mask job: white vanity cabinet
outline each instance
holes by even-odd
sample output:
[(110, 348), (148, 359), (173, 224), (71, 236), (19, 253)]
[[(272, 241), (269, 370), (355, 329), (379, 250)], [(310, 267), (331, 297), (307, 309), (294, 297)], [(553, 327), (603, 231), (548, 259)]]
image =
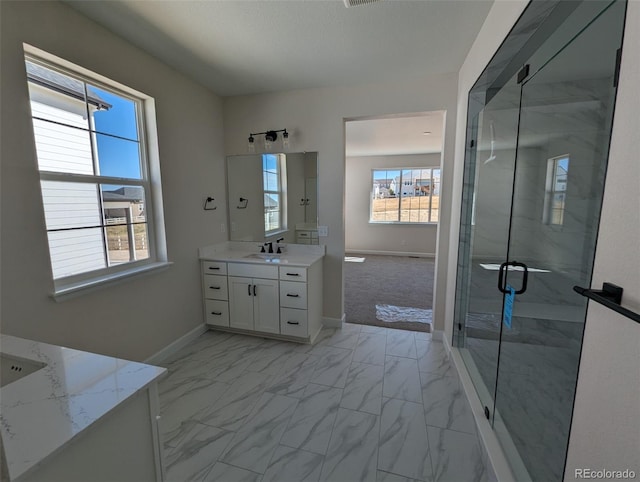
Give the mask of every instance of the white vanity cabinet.
[(279, 306), (278, 281), (269, 279), (237, 277), (229, 276), (230, 292), (230, 327), (247, 330), (279, 334)]
[(308, 266), (291, 266), (286, 264), (256, 263), (236, 261), (202, 261), (203, 292), (206, 324), (213, 328), (223, 329), (250, 334), (253, 333), (306, 342), (312, 341), (316, 337), (322, 326), (322, 258), (317, 258)]
[(203, 289), (205, 316), (206, 324), (215, 326), (228, 327), (230, 323), (229, 313), (227, 269), (226, 263), (208, 261), (202, 263)]

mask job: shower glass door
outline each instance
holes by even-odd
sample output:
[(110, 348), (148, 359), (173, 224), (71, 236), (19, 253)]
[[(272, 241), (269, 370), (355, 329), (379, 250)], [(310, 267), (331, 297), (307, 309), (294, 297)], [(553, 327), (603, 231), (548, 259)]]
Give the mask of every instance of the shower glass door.
[[(562, 481), (569, 434), (586, 311), (586, 299), (572, 291), (573, 285), (590, 286), (593, 260), (601, 207), (615, 94), (616, 52), (620, 48), (625, 6), (623, 1), (607, 5), (568, 42), (558, 45), (553, 37), (540, 49), (541, 54), (557, 50), (551, 57), (535, 56), (531, 59), (531, 73), (521, 85), (520, 115), (508, 254), (508, 260), (524, 263), (528, 268), (527, 291), (514, 297), (510, 329), (503, 325), (500, 347), (496, 390), (494, 427), (503, 442), (513, 442), (532, 480)], [(522, 272), (505, 271), (506, 282), (520, 288)], [(577, 22), (577, 16), (585, 13), (579, 7), (566, 22)]]
[(470, 125), (469, 138), (474, 139), (474, 144), (467, 153), (463, 194), (463, 207), (458, 268), (465, 273), (458, 276), (456, 319), (464, 318), (465, 330), (456, 332), (461, 339), (455, 343), (463, 348), (460, 352), (472, 376), (476, 390), (483, 404), (492, 409), (495, 391), (503, 299), (502, 293), (496, 290), (497, 269), (504, 260), (508, 247), (511, 203), (517, 141), (520, 88), (514, 75), (501, 90), (491, 97)]
[[(539, 26), (544, 34), (528, 54), (522, 70), (503, 81), (491, 80), (481, 98), (471, 92), (467, 138), (471, 140), (466, 154), (455, 314), (454, 345), (458, 347), (488, 416), (518, 480), (559, 481), (563, 478), (586, 312), (586, 299), (573, 292), (573, 285), (590, 286), (615, 100), (616, 59), (621, 45), (626, 1), (558, 2), (561, 16)], [(536, 39), (535, 32), (524, 47), (530, 46)]]

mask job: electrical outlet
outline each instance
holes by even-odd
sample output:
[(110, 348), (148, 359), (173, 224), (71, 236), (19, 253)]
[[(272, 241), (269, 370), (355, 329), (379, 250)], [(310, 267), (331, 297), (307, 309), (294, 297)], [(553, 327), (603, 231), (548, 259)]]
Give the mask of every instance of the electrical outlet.
[(318, 236), (321, 237), (327, 237), (328, 235), (328, 226), (318, 226)]

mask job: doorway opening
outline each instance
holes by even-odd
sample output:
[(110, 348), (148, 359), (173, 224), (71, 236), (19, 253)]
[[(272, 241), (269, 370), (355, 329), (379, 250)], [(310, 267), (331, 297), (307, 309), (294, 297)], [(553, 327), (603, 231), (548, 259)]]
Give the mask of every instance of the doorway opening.
[(344, 278), (345, 321), (349, 323), (425, 332), (431, 332), (434, 287), (436, 246), (440, 207), (442, 151), (445, 111), (435, 111), (373, 118), (353, 119), (345, 121), (345, 257), (343, 266)]

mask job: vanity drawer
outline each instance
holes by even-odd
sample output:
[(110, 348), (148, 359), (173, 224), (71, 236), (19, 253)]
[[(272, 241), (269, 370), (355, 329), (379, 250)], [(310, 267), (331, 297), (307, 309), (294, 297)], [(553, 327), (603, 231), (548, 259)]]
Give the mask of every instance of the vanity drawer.
[(228, 274), (231, 276), (244, 277), (268, 279), (278, 279), (278, 266), (267, 266), (258, 264), (230, 263), (228, 267)]
[(227, 275), (227, 265), (225, 262), (209, 261), (203, 261), (203, 274), (210, 274)]
[(302, 283), (286, 281), (280, 281), (280, 304), (282, 307), (302, 309), (307, 309), (307, 287), (306, 283)]
[(206, 323), (210, 325), (229, 327), (229, 307), (227, 301), (211, 300), (205, 300), (206, 319)]
[(294, 309), (288, 308), (281, 308), (280, 313), (280, 330), (282, 335), (301, 337), (308, 337), (308, 321), (307, 310)]
[(203, 283), (204, 295), (206, 299), (224, 300), (228, 300), (228, 293), (227, 276), (217, 275), (209, 275), (205, 274), (203, 278), (204, 279)]
[(280, 267), (279, 275), (281, 280), (297, 281), (302, 282), (307, 282), (307, 269), (300, 267), (284, 267)]

